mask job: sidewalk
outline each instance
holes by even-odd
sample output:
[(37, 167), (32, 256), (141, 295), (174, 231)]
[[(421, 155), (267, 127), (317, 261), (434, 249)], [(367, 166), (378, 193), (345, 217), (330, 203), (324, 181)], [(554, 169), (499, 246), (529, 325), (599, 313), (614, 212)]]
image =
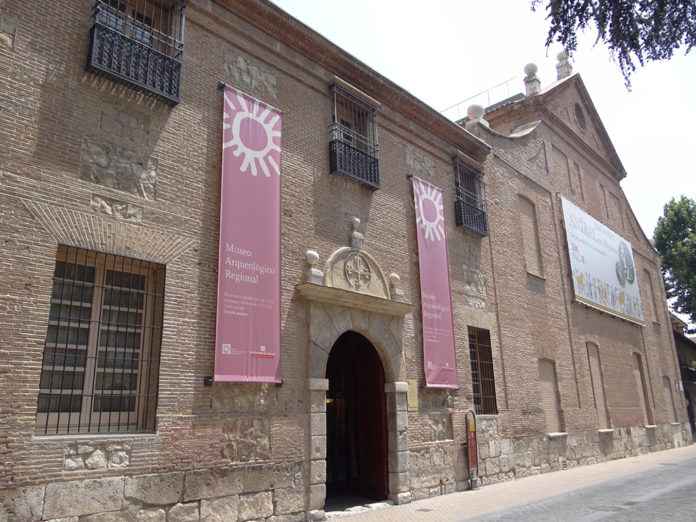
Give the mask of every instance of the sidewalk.
[(487, 486), (473, 491), (465, 491), (418, 501), (406, 505), (385, 507), (351, 515), (342, 515), (331, 519), (349, 522), (385, 522), (389, 521), (408, 522), (424, 521), (433, 522), (449, 522), (462, 519), (462, 517), (473, 517), (534, 502), (591, 486), (609, 480), (637, 474), (664, 464), (677, 463), (685, 459), (696, 457), (696, 444), (682, 448), (669, 450), (592, 465), (578, 467), (563, 471), (553, 472)]

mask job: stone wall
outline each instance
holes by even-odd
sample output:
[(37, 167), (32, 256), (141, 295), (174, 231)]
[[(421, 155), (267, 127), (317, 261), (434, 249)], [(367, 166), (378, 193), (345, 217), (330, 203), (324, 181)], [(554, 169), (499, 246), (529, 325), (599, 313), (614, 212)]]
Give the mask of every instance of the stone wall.
[(144, 521), (180, 522), (199, 521), (241, 522), (253, 520), (263, 520), (269, 522), (293, 522), (306, 520), (304, 467), (302, 462), (292, 464), (231, 467), (146, 475), (118, 476), (57, 482), (3, 491), (0, 507), (0, 521), (109, 522)]
[(688, 424), (672, 423), (649, 427), (638, 426), (557, 434), (551, 434), (514, 438), (505, 437), (498, 431), (498, 419), (493, 416), (481, 416), (478, 420), (479, 474), (483, 485), (553, 471), (558, 471), (581, 465), (586, 465), (684, 446), (692, 443), (692, 435)]

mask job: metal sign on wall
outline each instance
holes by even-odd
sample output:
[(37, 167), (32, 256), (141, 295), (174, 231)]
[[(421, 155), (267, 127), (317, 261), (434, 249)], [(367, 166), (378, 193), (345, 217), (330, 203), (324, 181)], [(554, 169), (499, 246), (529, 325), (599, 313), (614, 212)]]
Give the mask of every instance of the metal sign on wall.
[(631, 243), (617, 234), (566, 199), (561, 198), (575, 297), (577, 301), (631, 321), (640, 323), (644, 319), (637, 273)]
[(279, 110), (226, 85), (223, 96), (223, 130), (219, 257), (215, 354), (215, 381), (252, 382), (280, 382), (280, 163), (282, 115)]
[(414, 176), (412, 179), (415, 205), (421, 298), (421, 309), (424, 359), (426, 383), (427, 387), (457, 388), (456, 366), (447, 245), (441, 189)]

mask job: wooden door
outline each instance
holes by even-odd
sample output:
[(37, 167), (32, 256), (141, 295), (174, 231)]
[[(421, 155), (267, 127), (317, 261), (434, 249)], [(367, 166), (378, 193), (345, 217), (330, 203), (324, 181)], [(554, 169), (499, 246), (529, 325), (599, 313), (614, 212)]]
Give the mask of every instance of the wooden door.
[(327, 367), (327, 377), (329, 381), (329, 391), (327, 395), (327, 495), (332, 496), (356, 496), (379, 500), (387, 498), (387, 443), (386, 406), (384, 390), (384, 372), (377, 352), (365, 338), (349, 331), (337, 341), (332, 350)]

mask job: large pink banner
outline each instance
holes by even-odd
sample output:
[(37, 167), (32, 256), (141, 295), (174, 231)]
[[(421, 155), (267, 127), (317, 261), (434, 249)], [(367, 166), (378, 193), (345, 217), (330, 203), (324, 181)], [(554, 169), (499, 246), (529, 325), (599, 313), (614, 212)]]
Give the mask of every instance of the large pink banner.
[(445, 229), (442, 192), (439, 188), (416, 177), (412, 177), (415, 206), (420, 280), (423, 345), (426, 383), (427, 387), (457, 388), (457, 383), (451, 297), (449, 278), (447, 244)]
[(280, 164), (282, 116), (278, 110), (231, 87), (225, 87), (223, 106), (223, 144), (221, 186), (219, 255), (215, 357), (215, 381), (260, 382), (280, 382)]

